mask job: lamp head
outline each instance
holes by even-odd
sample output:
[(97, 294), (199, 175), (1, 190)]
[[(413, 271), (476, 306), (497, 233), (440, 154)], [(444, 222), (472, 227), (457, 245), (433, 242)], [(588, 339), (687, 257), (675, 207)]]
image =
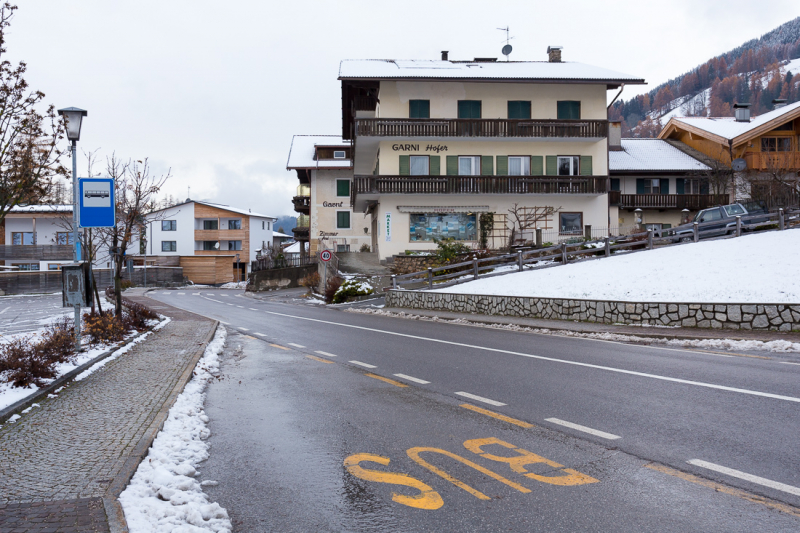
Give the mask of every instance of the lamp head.
[(80, 137), (81, 126), (83, 117), (87, 116), (87, 111), (74, 107), (71, 107), (58, 110), (58, 114), (66, 118), (66, 128), (67, 138), (71, 141), (78, 141)]

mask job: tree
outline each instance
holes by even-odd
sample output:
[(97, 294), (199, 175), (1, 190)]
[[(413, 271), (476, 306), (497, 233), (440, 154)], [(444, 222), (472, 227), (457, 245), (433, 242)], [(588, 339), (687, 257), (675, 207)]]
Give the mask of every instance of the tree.
[(753, 154), (756, 168), (750, 169), (737, 175), (736, 187), (737, 197), (742, 198), (748, 198), (762, 203), (770, 209), (776, 209), (780, 207), (796, 207), (800, 201), (800, 179), (797, 171), (793, 169), (793, 152), (762, 152)]
[(67, 169), (59, 162), (62, 154), (57, 146), (64, 133), (64, 121), (57, 115), (52, 104), (43, 113), (38, 110), (45, 95), (40, 91), (31, 90), (24, 78), (27, 67), (24, 61), (15, 66), (3, 58), (5, 52), (5, 31), (9, 26), (17, 7), (4, 2), (0, 7), (0, 222), (4, 219), (7, 213), (15, 206), (28, 203), (36, 203), (49, 194), (55, 176), (67, 176)]
[(562, 207), (555, 208), (551, 207), (521, 207), (516, 203), (508, 211), (510, 215), (511, 228), (508, 245), (509, 250), (515, 243), (519, 234), (524, 240), (524, 233), (536, 229), (541, 225), (546, 229), (553, 216), (560, 211)]

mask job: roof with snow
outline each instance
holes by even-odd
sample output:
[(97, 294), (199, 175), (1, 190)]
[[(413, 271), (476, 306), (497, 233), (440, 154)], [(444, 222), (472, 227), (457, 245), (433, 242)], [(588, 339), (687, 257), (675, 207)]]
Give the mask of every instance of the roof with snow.
[(32, 213), (71, 213), (73, 209), (72, 204), (41, 204), (39, 205), (32, 205), (20, 206), (18, 205), (13, 207), (9, 210), (9, 214)]
[(281, 232), (275, 231), (273, 231), (273, 237), (276, 238), (288, 238), (293, 239), (294, 237), (290, 235), (285, 234)]
[(349, 159), (316, 161), (316, 146), (335, 147), (351, 147), (351, 142), (347, 140), (343, 140), (341, 136), (333, 135), (294, 135), (287, 163), (287, 170), (302, 168), (352, 168), (352, 161)]
[[(297, 254), (301, 253), (301, 247), (300, 249), (301, 242), (296, 242), (284, 248), (283, 252), (287, 254), (293, 253), (297, 253)], [(309, 243), (305, 242), (304, 245), (306, 251), (310, 250), (309, 249)]]
[(645, 84), (644, 79), (600, 67), (573, 62), (534, 62), (500, 61), (493, 62), (481, 61), (411, 60), (373, 59), (375, 60), (343, 60), (340, 64), (339, 79), (408, 79), (429, 78), (452, 79), (503, 79), (545, 81), (559, 80), (568, 81), (638, 84)]
[(219, 204), (206, 201), (194, 200), (188, 199), (181, 203), (171, 206), (153, 211), (155, 213), (188, 204), (195, 203), (236, 213), (253, 217), (269, 219), (273, 221), (277, 220), (277, 218), (272, 216), (253, 212), (249, 210), (233, 207), (223, 204)]
[[(660, 139), (672, 124), (678, 127), (682, 124), (697, 129), (726, 140), (732, 140), (741, 137), (747, 138), (764, 133), (763, 129), (773, 121), (778, 122), (783, 118), (790, 119), (785, 115), (793, 115), (800, 114), (800, 101), (773, 110), (753, 118), (748, 122), (737, 122), (734, 117), (672, 117), (661, 133)], [(779, 125), (774, 123), (773, 127)]]
[(698, 171), (709, 170), (710, 167), (678, 149), (666, 141), (658, 139), (636, 139), (626, 138), (621, 141), (622, 151), (609, 151), (609, 171)]

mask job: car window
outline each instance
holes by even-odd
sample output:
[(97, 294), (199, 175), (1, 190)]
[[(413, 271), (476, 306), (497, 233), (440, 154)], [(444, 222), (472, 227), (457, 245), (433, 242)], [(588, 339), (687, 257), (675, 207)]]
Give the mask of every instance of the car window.
[(719, 209), (718, 208), (712, 209), (705, 211), (701, 213), (700, 222), (706, 222), (718, 220), (722, 220), (722, 216)]
[(723, 206), (726, 212), (729, 217), (733, 217), (739, 215), (743, 215), (747, 213), (742, 206), (738, 204), (731, 204), (733, 205)]

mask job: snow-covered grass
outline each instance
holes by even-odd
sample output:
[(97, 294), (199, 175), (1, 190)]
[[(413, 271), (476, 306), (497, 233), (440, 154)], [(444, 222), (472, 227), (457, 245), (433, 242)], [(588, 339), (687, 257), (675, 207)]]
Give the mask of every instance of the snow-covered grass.
[(434, 290), (445, 293), (628, 301), (635, 302), (736, 303), (800, 303), (800, 228), (781, 232), (775, 231), (734, 238), (673, 246), (596, 260), (490, 278)]
[(218, 288), (225, 289), (245, 289), (247, 285), (248, 281), (241, 281), (239, 282), (231, 282), (223, 284)]
[(778, 353), (800, 353), (800, 343), (781, 340), (766, 341), (725, 339), (678, 339), (663, 337), (644, 337), (633, 335), (601, 332), (601, 333), (582, 332), (567, 330), (555, 330), (547, 328), (536, 328), (511, 324), (486, 323), (470, 321), (462, 318), (450, 319), (431, 316), (418, 315), (401, 311), (395, 311), (376, 308), (352, 308), (345, 310), (348, 312), (386, 316), (415, 320), (467, 325), (501, 330), (592, 339), (619, 342), (635, 343), (650, 345), (654, 344), (672, 347), (709, 349), (735, 351), (764, 351)]
[[(131, 533), (170, 532), (230, 532), (232, 526), (225, 509), (213, 502), (209, 502), (200, 482), (195, 479), (198, 464), (208, 458), (208, 446), (206, 442), (211, 433), (206, 425), (209, 420), (203, 409), (206, 384), (219, 372), (219, 356), (224, 346), (226, 335), (224, 327), (219, 326), (213, 340), (207, 346), (203, 356), (198, 362), (193, 377), (176, 400), (162, 429), (157, 436), (147, 456), (139, 466), (130, 483), (119, 497)], [(213, 484), (207, 480), (204, 484)]]

